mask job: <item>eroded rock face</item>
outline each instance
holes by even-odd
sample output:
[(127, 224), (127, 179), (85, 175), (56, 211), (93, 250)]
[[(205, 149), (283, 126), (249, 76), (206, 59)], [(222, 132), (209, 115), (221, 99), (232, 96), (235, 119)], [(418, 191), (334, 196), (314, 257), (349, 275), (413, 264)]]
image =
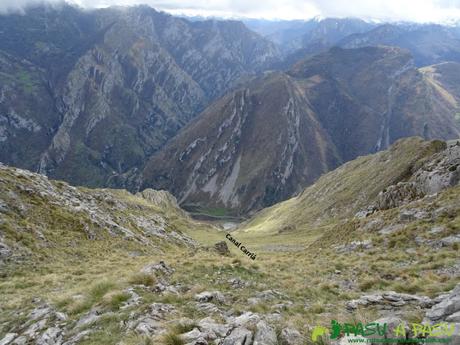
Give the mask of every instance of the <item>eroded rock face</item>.
[[(435, 305), (431, 309), (426, 312), (424, 322), (431, 324), (437, 324), (441, 322), (446, 322), (449, 328), (449, 329), (453, 329), (453, 334), (451, 335), (451, 339), (448, 345), (455, 345), (460, 343), (460, 284), (458, 284), (450, 293), (440, 296), (437, 300)], [(431, 336), (428, 338), (436, 338)]]
[[(356, 214), (356, 218), (364, 218), (372, 214), (378, 210), (386, 210), (402, 206), (414, 201), (437, 193), (445, 189), (458, 185), (460, 181), (460, 141), (453, 141), (446, 143), (439, 141), (435, 141), (437, 152), (427, 159), (419, 166), (414, 167), (415, 170), (410, 172), (407, 181), (401, 181), (394, 185), (389, 186), (379, 193), (374, 204)], [(401, 215), (401, 221), (409, 221), (428, 218), (427, 214), (404, 211), (405, 213)]]
[(352, 310), (359, 308), (357, 307), (379, 306), (383, 308), (399, 308), (408, 305), (413, 305), (418, 306), (422, 308), (427, 308), (431, 307), (434, 303), (434, 301), (428, 297), (424, 296), (420, 296), (401, 293), (397, 293), (392, 291), (381, 293), (377, 293), (363, 296), (358, 299), (347, 302), (347, 309)]
[(448, 318), (455, 319), (457, 318), (456, 313), (460, 312), (460, 284), (455, 287), (451, 293), (446, 296), (438, 303), (433, 306), (426, 314), (426, 320), (431, 322), (442, 321), (449, 321)]
[[(106, 189), (97, 189), (91, 190), (73, 187), (63, 182), (50, 180), (45, 176), (25, 170), (10, 167), (0, 164), (0, 191), (2, 208), (12, 210), (23, 217), (28, 217), (35, 215), (34, 211), (38, 208), (54, 207), (71, 215), (77, 224), (76, 228), (89, 240), (101, 239), (103, 233), (144, 244), (152, 243), (160, 240), (192, 247), (196, 246), (196, 242), (175, 227), (171, 227), (171, 222), (168, 218), (167, 212), (171, 212), (187, 221), (191, 220), (179, 209), (172, 196), (166, 192), (158, 192), (162, 200), (168, 201), (149, 205), (149, 201), (135, 198), (132, 194), (125, 191), (114, 192)], [(0, 261), (13, 256), (22, 256), (19, 244), (12, 246), (4, 234), (0, 232)], [(38, 223), (33, 233), (37, 241), (43, 245), (49, 245), (50, 239), (44, 235), (48, 223)], [(11, 228), (21, 231), (15, 222), (8, 222)], [(5, 222), (9, 219), (7, 211), (0, 221)], [(156, 191), (148, 191), (148, 195), (156, 195)]]
[(396, 185), (389, 186), (386, 190), (380, 193), (377, 198), (376, 204), (376, 208), (380, 210), (384, 210), (397, 207), (418, 199), (425, 195), (419, 188), (415, 182), (401, 182)]
[[(0, 344), (4, 345), (23, 344), (52, 345), (59, 345), (64, 344), (64, 337), (66, 334), (66, 327), (67, 315), (58, 312), (51, 306), (37, 299), (36, 303), (38, 304), (27, 316), (26, 321), (22, 324), (16, 326), (10, 333), (6, 334), (4, 338), (0, 340)], [(73, 345), (75, 342), (67, 341), (65, 345)]]
[(457, 185), (460, 181), (460, 142), (455, 141), (448, 145), (448, 147), (443, 151), (437, 154), (417, 171), (413, 179), (419, 191), (427, 195), (437, 193), (442, 190)]

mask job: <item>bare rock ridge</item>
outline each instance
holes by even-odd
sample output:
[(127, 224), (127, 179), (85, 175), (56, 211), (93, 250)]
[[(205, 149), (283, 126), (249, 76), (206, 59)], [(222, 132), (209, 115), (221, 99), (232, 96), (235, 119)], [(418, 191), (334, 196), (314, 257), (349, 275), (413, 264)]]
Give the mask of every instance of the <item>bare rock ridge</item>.
[[(460, 123), (456, 117), (460, 94), (454, 85), (450, 71), (459, 67), (446, 68), (442, 65), (420, 70), (415, 67), (411, 56), (406, 50), (390, 47), (367, 47), (349, 50), (337, 48), (298, 63), (286, 73), (273, 72), (248, 83), (242, 88), (226, 95), (208, 107), (197, 120), (189, 125), (148, 161), (142, 174), (142, 188), (166, 189), (173, 193), (182, 205), (200, 205), (206, 208), (226, 208), (235, 213), (244, 214), (273, 204), (298, 193), (324, 173), (359, 156), (385, 149), (400, 138), (417, 135), (429, 139), (451, 139), (460, 137)], [(449, 75), (443, 76), (445, 70)]]

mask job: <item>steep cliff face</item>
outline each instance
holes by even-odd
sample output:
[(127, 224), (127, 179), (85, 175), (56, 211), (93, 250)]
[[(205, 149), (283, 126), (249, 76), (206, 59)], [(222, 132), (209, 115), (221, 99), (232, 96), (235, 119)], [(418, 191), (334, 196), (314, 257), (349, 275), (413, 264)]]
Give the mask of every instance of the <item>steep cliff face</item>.
[[(2, 140), (10, 148), (1, 152), (0, 160), (6, 163), (25, 167), (79, 184), (94, 186), (107, 185), (121, 186), (141, 166), (144, 160), (159, 148), (211, 100), (235, 85), (239, 80), (266, 67), (278, 58), (278, 52), (273, 45), (237, 22), (192, 22), (157, 12), (149, 7), (113, 8), (84, 12), (65, 5), (58, 9), (43, 7), (32, 9), (24, 15), (0, 16), (2, 68), (0, 89), (2, 94), (0, 131)], [(38, 125), (43, 132), (36, 135), (42, 140), (31, 149), (13, 149), (17, 144), (38, 132)], [(15, 125), (11, 114), (17, 114), (28, 121), (39, 119), (34, 128)], [(26, 101), (19, 104), (14, 100), (23, 93), (28, 93)], [(10, 70), (10, 63), (15, 64), (16, 72)]]
[(175, 138), (162, 150), (150, 159), (144, 171), (144, 185), (153, 185), (173, 191), (181, 203), (198, 204), (205, 200), (207, 204), (246, 212), (252, 209), (271, 204), (301, 190), (302, 186), (313, 182), (318, 176), (339, 164), (340, 160), (330, 139), (318, 121), (302, 91), (292, 78), (282, 73), (270, 73), (264, 77), (256, 80), (237, 91), (225, 96), (206, 110), (197, 120)]
[(433, 76), (426, 70), (420, 71), (414, 66), (410, 53), (399, 48), (381, 47), (370, 47), (350, 50), (338, 48), (298, 63), (288, 73), (273, 73), (249, 83), (246, 87), (225, 96), (206, 109), (195, 122), (185, 129), (164, 148), (150, 159), (143, 172), (142, 186), (171, 190), (183, 205), (198, 204), (208, 207), (224, 207), (239, 213), (246, 213), (287, 198), (313, 182), (322, 174), (345, 162), (360, 156), (388, 148), (390, 144), (402, 137), (417, 135), (432, 138), (448, 139), (460, 137), (460, 124), (456, 119), (456, 104), (451, 101), (458, 98), (453, 82), (443, 88), (443, 78)]

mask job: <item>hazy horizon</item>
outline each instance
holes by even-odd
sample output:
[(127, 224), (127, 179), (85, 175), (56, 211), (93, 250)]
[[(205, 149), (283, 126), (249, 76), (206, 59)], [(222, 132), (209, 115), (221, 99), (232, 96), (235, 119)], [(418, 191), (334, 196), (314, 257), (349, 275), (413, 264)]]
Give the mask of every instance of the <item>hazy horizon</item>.
[[(100, 8), (114, 6), (128, 6), (144, 4), (162, 11), (177, 15), (226, 18), (280, 20), (307, 20), (317, 17), (324, 18), (328, 17), (341, 18), (347, 17), (358, 18), (370, 21), (378, 21), (387, 22), (404, 21), (422, 23), (450, 23), (454, 21), (460, 21), (460, 0), (431, 0), (420, 2), (413, 0), (390, 0), (386, 1), (376, 0), (356, 0), (352, 6), (348, 1), (340, 0), (332, 0), (328, 1), (312, 0), (305, 1), (291, 0), (281, 2), (269, 0), (263, 3), (256, 1), (232, 1), (218, 0), (211, 3), (201, 0), (173, 0), (169, 1), (157, 0), (65, 0), (67, 3), (77, 5), (84, 8)], [(62, 0), (3, 0), (0, 4), (0, 12), (5, 13), (21, 11), (29, 6), (44, 3), (54, 4), (65, 2)]]

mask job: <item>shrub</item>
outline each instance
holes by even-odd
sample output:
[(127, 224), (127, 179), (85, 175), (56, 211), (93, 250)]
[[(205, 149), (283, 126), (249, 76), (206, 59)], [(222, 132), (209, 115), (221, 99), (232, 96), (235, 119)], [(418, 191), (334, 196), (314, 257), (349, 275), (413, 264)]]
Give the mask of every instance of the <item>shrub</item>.
[(162, 341), (163, 345), (184, 345), (185, 343), (183, 339), (178, 335), (175, 333), (169, 333), (165, 335), (164, 335), (162, 339)]
[(154, 276), (150, 274), (144, 273), (138, 273), (130, 277), (129, 282), (129, 283), (137, 285), (152, 286), (156, 283), (156, 280)]

